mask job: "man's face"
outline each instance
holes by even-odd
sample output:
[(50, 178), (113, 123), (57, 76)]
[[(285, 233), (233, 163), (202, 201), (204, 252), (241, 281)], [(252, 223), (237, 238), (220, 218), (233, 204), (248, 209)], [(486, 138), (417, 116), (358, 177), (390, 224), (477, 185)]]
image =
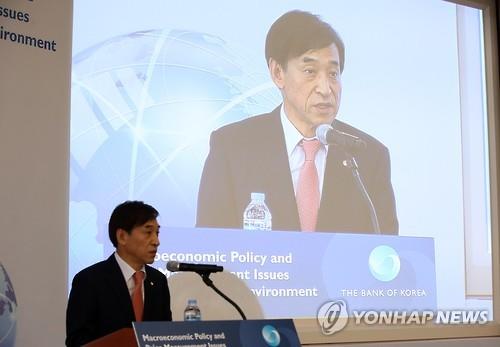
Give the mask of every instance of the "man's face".
[(284, 105), (287, 116), (297, 129), (306, 137), (313, 137), (317, 126), (324, 123), (332, 123), (339, 109), (341, 96), (341, 81), (339, 53), (337, 47), (333, 44), (325, 48), (310, 50), (298, 57), (289, 59), (286, 69), (270, 58), (270, 66), (271, 77), (282, 93)]
[(145, 264), (151, 264), (154, 260), (159, 244), (159, 225), (156, 219), (153, 219), (140, 226), (137, 226), (133, 228), (130, 234), (122, 229), (118, 229), (117, 233), (118, 247), (118, 254), (132, 267), (136, 270), (138, 270)]

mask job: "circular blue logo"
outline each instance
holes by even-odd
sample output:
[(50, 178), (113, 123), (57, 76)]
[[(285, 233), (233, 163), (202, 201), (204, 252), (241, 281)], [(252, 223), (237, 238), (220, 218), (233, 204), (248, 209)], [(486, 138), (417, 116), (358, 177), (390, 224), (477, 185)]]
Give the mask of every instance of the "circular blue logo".
[(373, 249), (369, 256), (369, 267), (370, 271), (375, 278), (381, 281), (386, 282), (391, 281), (396, 278), (400, 271), (401, 264), (400, 259), (398, 254), (392, 247), (385, 245), (381, 245)]
[(265, 325), (262, 329), (262, 335), (266, 343), (271, 347), (275, 347), (279, 346), (281, 338), (279, 333), (276, 328), (271, 325)]

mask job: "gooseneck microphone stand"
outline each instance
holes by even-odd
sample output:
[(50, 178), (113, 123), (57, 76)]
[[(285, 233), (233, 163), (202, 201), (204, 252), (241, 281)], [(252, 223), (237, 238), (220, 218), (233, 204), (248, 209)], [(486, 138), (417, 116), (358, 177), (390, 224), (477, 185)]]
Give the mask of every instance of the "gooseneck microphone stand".
[(247, 320), (247, 319), (241, 308), (232, 300), (226, 295), (219, 290), (213, 283), (213, 281), (209, 278), (211, 272), (205, 271), (197, 271), (198, 274), (206, 285), (211, 288), (218, 294), (228, 302), (238, 311), (241, 316), (243, 320)]
[(322, 144), (338, 146), (343, 149), (347, 159), (343, 161), (343, 166), (350, 168), (357, 187), (368, 207), (372, 226), (376, 234), (381, 234), (377, 215), (372, 201), (368, 193), (358, 170), (358, 165), (354, 156), (350, 152), (351, 149), (355, 151), (365, 149), (367, 145), (365, 141), (358, 137), (338, 130), (329, 124), (321, 124), (315, 129), (316, 136)]
[(345, 151), (347, 158), (344, 162), (344, 165), (349, 168), (350, 168), (356, 184), (358, 188), (361, 193), (364, 200), (368, 206), (372, 226), (376, 234), (381, 234), (380, 229), (379, 223), (375, 208), (371, 199), (361, 178), (359, 172), (357, 163), (355, 157), (349, 152)]

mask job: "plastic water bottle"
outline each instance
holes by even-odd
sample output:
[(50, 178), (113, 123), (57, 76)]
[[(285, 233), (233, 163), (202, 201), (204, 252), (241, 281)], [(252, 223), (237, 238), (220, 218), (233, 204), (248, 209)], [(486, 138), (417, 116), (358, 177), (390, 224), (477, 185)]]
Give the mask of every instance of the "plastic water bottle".
[(251, 195), (251, 201), (245, 210), (243, 216), (243, 228), (246, 230), (272, 230), (272, 217), (271, 213), (269, 209), (265, 203), (265, 194), (252, 192)]
[(184, 311), (184, 321), (201, 321), (201, 312), (197, 304), (197, 300), (195, 299), (189, 299), (186, 307)]

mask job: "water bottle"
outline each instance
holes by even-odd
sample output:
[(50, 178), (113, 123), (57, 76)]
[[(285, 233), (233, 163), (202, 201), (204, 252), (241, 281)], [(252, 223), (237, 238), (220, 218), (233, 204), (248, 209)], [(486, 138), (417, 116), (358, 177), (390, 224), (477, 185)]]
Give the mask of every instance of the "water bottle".
[(272, 216), (269, 209), (265, 203), (265, 194), (252, 192), (251, 195), (251, 201), (245, 210), (243, 216), (243, 228), (246, 230), (272, 230)]
[(184, 311), (184, 321), (200, 321), (201, 319), (201, 312), (197, 304), (197, 300), (195, 299), (189, 299), (186, 307)]

